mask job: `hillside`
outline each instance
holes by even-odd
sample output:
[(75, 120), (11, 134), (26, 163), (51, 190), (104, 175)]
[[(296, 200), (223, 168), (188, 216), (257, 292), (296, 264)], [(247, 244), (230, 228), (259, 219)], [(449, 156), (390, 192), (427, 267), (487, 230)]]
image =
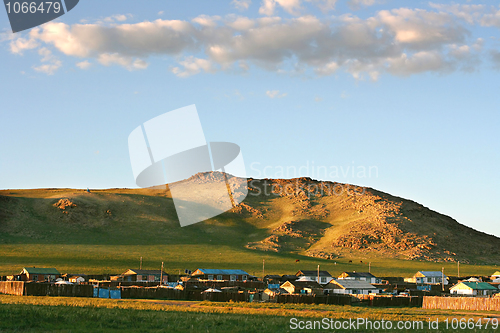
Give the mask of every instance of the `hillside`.
[[(114, 189), (90, 191), (62, 189), (18, 190), (0, 190), (0, 244), (76, 244), (99, 245), (160, 245), (203, 244), (216, 245), (248, 251), (298, 255), (335, 260), (382, 258), (480, 264), (497, 264), (500, 260), (500, 238), (471, 229), (446, 216), (433, 211), (417, 203), (372, 189), (337, 183), (313, 181), (307, 177), (288, 180), (249, 180), (249, 193), (243, 203), (230, 211), (204, 222), (180, 228), (168, 188), (144, 189)], [(185, 181), (183, 185), (207, 183), (211, 177), (221, 177), (216, 173), (196, 175)], [(233, 184), (241, 181), (233, 177), (229, 180)], [(203, 196), (211, 194), (202, 191)]]

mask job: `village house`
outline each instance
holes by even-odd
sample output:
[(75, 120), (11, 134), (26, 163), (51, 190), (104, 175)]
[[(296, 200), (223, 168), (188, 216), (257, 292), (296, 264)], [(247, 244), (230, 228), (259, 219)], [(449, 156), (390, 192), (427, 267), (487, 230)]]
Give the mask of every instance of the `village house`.
[(411, 278), (405, 278), (404, 281), (406, 282), (420, 284), (439, 284), (443, 283), (445, 285), (449, 284), (448, 283), (448, 277), (445, 275), (440, 271), (419, 271)]
[(46, 281), (50, 282), (54, 281), (61, 276), (58, 270), (54, 268), (45, 268), (27, 267), (22, 270), (19, 275), (21, 281)]
[(476, 296), (483, 295), (481, 296), (491, 295), (500, 292), (500, 290), (493, 286), (485, 282), (474, 282), (464, 281), (457, 284), (450, 288), (450, 294), (455, 295), (463, 295)]
[(61, 277), (68, 281), (72, 283), (82, 283), (86, 281), (88, 281), (88, 279), (87, 275), (83, 274), (65, 274)]
[(159, 270), (150, 270), (134, 269), (130, 269), (120, 275), (122, 281), (145, 282), (159, 282), (161, 278), (163, 282), (168, 282), (168, 274)]
[(500, 271), (496, 271), (495, 274), (494, 272), (490, 278), (492, 282), (500, 282)]
[(375, 277), (373, 274), (365, 272), (358, 272), (352, 271), (354, 272), (344, 272), (337, 278), (339, 279), (354, 280), (365, 281), (371, 284), (381, 284), (383, 279)]
[[(294, 276), (298, 277), (297, 281), (312, 281), (316, 282), (320, 284), (327, 284), (334, 279), (329, 272), (325, 271), (318, 271), (310, 270), (299, 270)], [(318, 277), (319, 275), (319, 279), (318, 281)]]
[(336, 280), (332, 280), (324, 289), (325, 293), (332, 294), (364, 294), (366, 295), (372, 293), (379, 293), (380, 289), (372, 285), (366, 281), (357, 280), (349, 279), (340, 279)]
[(297, 281), (287, 281), (282, 284), (279, 288), (286, 290), (290, 294), (310, 294), (323, 295), (323, 288), (318, 283), (311, 281), (301, 281), (295, 280)]
[(250, 280), (250, 275), (246, 272), (242, 270), (238, 269), (207, 269), (199, 268), (192, 273), (192, 277), (196, 278), (200, 281), (246, 281)]

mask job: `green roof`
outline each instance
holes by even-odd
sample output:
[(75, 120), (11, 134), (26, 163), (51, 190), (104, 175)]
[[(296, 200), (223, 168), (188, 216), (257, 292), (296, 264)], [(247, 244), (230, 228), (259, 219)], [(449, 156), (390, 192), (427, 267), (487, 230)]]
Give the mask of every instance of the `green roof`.
[(56, 275), (60, 275), (59, 271), (57, 269), (53, 268), (44, 268), (30, 267), (26, 268), (26, 267), (22, 269), (26, 271), (30, 274), (41, 274), (48, 275), (46, 274)]
[(498, 289), (491, 285), (485, 282), (461, 282), (465, 285), (475, 290), (498, 290)]

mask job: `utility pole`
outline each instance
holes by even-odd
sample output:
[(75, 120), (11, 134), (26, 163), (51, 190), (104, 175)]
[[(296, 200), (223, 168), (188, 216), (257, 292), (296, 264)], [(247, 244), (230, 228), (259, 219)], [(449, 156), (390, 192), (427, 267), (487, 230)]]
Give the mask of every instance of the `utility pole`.
[(369, 262), (369, 273), (371, 273), (371, 262)]
[(265, 273), (265, 259), (263, 259), (263, 280), (261, 281), (264, 281)]
[(457, 264), (458, 274), (458, 278), (460, 278), (460, 263), (458, 260)]
[(444, 267), (442, 267), (442, 291), (444, 291)]
[(140, 260), (140, 270), (142, 270), (142, 259), (143, 259), (141, 255)]
[(160, 285), (162, 285), (163, 281), (163, 272), (164, 262), (162, 262), (160, 274)]
[(320, 282), (320, 266), (318, 263), (317, 270), (317, 281), (319, 285)]

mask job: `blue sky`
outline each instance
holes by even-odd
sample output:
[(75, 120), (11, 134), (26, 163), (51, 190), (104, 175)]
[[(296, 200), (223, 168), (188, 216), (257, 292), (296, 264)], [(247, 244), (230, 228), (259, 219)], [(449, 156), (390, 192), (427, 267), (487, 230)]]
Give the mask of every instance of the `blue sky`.
[(105, 1), (83, 0), (72, 11), (56, 20), (33, 29), (12, 35), (5, 11), (0, 11), (0, 101), (0, 189), (57, 187), (86, 188), (135, 187), (128, 152), (127, 137), (134, 128), (155, 116), (191, 104), (196, 104), (207, 141), (227, 141), (240, 144), (249, 177), (291, 177), (302, 176), (367, 186), (415, 201), (481, 231), (500, 236), (497, 202), (500, 192), (498, 171), (500, 119), (498, 85), (500, 62), (500, 7), (474, 1), (442, 2), (356, 0), (344, 1), (325, 0), (155, 1)]

